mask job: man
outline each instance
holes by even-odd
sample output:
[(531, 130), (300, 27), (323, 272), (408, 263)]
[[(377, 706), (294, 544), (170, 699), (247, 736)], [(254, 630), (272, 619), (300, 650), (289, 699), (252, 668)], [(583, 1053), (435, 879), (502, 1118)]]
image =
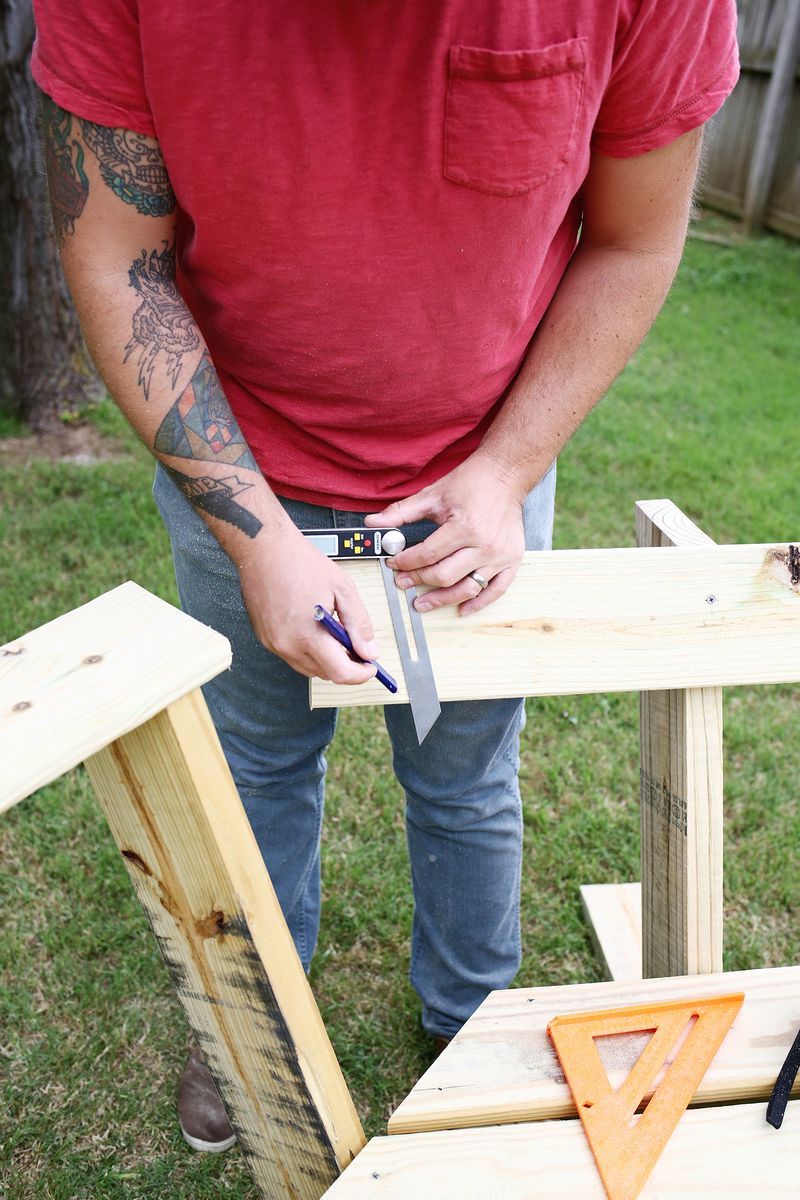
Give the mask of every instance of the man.
[[(449, 603), (466, 615), (490, 604), (510, 586), (524, 550), (550, 546), (556, 455), (633, 353), (657, 313), (676, 270), (684, 239), (703, 123), (719, 106), (737, 78), (733, 0), (443, 0), (439, 3), (346, 0), (200, 5), (183, 0), (39, 0), (33, 72), (45, 95), (44, 128), (55, 228), (87, 342), (115, 400), (160, 462), (154, 492), (171, 537), (182, 604), (233, 642), (234, 670), (205, 689), (215, 723), (304, 965), (312, 958), (319, 917), (319, 849), (325, 757), (335, 717), (307, 709), (307, 675), (358, 685), (376, 669), (352, 660), (310, 617), (317, 602), (337, 611), (362, 659), (378, 657), (370, 619), (343, 571), (305, 542), (297, 528), (368, 523), (406, 526), (416, 544), (393, 559), (398, 586), (433, 585), (416, 606), (424, 611)], [(519, 964), (520, 798), (516, 779), (521, 702), (449, 704), (420, 748), (406, 707), (386, 709), (396, 772), (405, 789), (415, 908), (411, 968), (428, 1033), (447, 1041), (491, 989), (508, 986)], [(198, 1149), (224, 1149), (234, 1138), (198, 1051), (184, 1074), (178, 1106), (184, 1135)]]

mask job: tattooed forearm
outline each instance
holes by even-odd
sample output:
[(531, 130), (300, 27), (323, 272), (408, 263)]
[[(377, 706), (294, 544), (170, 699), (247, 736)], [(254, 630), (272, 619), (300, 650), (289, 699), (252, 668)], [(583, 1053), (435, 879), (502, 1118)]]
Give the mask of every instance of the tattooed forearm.
[[(142, 300), (132, 318), (132, 336), (125, 350), (125, 361), (138, 352), (139, 384), (148, 400), (158, 354), (165, 354), (167, 374), (174, 388), (186, 353), (199, 347), (200, 340), (193, 318), (179, 294), (175, 281), (175, 261), (173, 248), (166, 242), (162, 251), (142, 252), (129, 270), (130, 283)], [(190, 380), (165, 415), (155, 436), (154, 450), (157, 454), (197, 462), (213, 462), (257, 472), (258, 468), (229, 405), (207, 350), (203, 350)], [(261, 522), (234, 498), (254, 486), (234, 473), (220, 477), (207, 475), (189, 476), (166, 463), (163, 464), (178, 488), (195, 508), (239, 528), (253, 539), (262, 527)]]
[(175, 281), (175, 257), (173, 248), (165, 244), (163, 251), (152, 250), (148, 256), (145, 250), (134, 261), (129, 272), (130, 285), (142, 299), (132, 318), (132, 336), (125, 348), (124, 362), (138, 352), (139, 382), (147, 400), (157, 355), (166, 355), (166, 370), (174, 387), (181, 369), (184, 355), (198, 349), (200, 342), (194, 320), (179, 293)]
[(218, 376), (207, 351), (204, 351), (192, 378), (164, 419), (156, 435), (155, 449), (158, 453), (197, 460), (220, 462), (256, 471), (258, 467), (240, 430), (219, 382)]
[[(218, 462), (257, 472), (258, 468), (233, 415), (208, 352), (204, 351), (190, 382), (167, 413), (157, 432), (154, 445), (155, 453), (194, 461)], [(178, 488), (194, 507), (240, 529), (254, 539), (262, 527), (262, 523), (246, 508), (236, 502), (235, 497), (255, 486), (235, 473), (224, 476), (189, 476), (163, 463)]]
[(166, 470), (180, 491), (192, 505), (208, 514), (235, 526), (243, 531), (247, 536), (254, 538), (262, 528), (262, 523), (250, 512), (234, 500), (235, 496), (248, 489), (254, 485), (241, 481), (235, 473), (220, 480), (209, 476), (191, 477), (165, 465)]
[(80, 216), (86, 203), (89, 182), (84, 169), (84, 152), (81, 144), (72, 137), (73, 121), (71, 114), (58, 106), (46, 95), (42, 93), (42, 120), (46, 173), (56, 242), (59, 248), (63, 246), (66, 238), (74, 233), (75, 222)]
[(80, 123), (84, 139), (98, 159), (103, 180), (126, 203), (133, 204), (142, 215), (163, 216), (173, 211), (176, 203), (158, 142), (152, 137), (121, 128), (111, 128), (81, 119)]

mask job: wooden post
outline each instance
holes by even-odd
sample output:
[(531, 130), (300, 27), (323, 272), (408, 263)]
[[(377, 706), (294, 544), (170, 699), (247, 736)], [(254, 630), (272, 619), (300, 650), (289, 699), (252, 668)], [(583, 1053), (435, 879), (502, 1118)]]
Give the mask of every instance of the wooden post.
[(778, 42), (764, 104), (756, 135), (747, 182), (743, 207), (743, 223), (749, 231), (762, 226), (772, 184), (780, 145), (781, 134), (792, 96), (800, 44), (800, 0), (787, 0), (785, 24)]
[(364, 1135), (334, 1053), (228, 769), (200, 691), (186, 697), (87, 760), (86, 767), (172, 977), (179, 998), (225, 1102), (242, 1151), (262, 1195), (270, 1200), (317, 1200), (364, 1144)]
[[(645, 691), (640, 694), (641, 856), (642, 868), (642, 968), (645, 978), (722, 971), (722, 691), (717, 686), (664, 691)], [(636, 504), (636, 537), (638, 546), (709, 545), (712, 541), (668, 500), (642, 501)], [(708, 595), (710, 610), (716, 599)]]
[(83, 760), (172, 976), (178, 995), (223, 1096), (243, 1153), (262, 1196), (271, 1200), (317, 1200), (365, 1143), (361, 1126), (198, 687), (230, 664), (230, 647), (224, 638), (129, 582), (0, 649), (0, 810), (12, 805)]

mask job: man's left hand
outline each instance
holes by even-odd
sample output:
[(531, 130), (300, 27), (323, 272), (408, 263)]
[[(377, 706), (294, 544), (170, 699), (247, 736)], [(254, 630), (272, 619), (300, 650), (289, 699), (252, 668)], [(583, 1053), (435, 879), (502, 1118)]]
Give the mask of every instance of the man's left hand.
[[(421, 584), (434, 588), (416, 599), (415, 606), (420, 612), (448, 605), (458, 605), (461, 616), (481, 610), (501, 596), (507, 590), (517, 572), (525, 548), (522, 509), (525, 493), (518, 481), (504, 480), (496, 461), (478, 451), (442, 479), (406, 499), (390, 504), (383, 511), (367, 516), (364, 523), (373, 526), (397, 526), (428, 518), (434, 521), (439, 528), (419, 544), (407, 548), (389, 560), (399, 587), (404, 589)], [(475, 572), (488, 582), (485, 587), (469, 573)]]

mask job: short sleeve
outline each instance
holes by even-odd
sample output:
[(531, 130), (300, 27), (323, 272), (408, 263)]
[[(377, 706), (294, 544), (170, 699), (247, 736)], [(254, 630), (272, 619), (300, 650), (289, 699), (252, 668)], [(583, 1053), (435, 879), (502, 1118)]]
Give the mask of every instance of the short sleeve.
[(592, 148), (614, 157), (632, 157), (663, 146), (689, 130), (702, 124), (719, 109), (738, 79), (738, 56), (736, 40), (736, 10), (734, 0), (643, 0), (614, 58), (611, 74), (599, 110), (592, 137)]
[(31, 62), (32, 74), (39, 87), (61, 107), (87, 120), (107, 126), (128, 128), (140, 133), (155, 135), (156, 131), (144, 87), (142, 56), (136, 0), (34, 0), (36, 33)]

